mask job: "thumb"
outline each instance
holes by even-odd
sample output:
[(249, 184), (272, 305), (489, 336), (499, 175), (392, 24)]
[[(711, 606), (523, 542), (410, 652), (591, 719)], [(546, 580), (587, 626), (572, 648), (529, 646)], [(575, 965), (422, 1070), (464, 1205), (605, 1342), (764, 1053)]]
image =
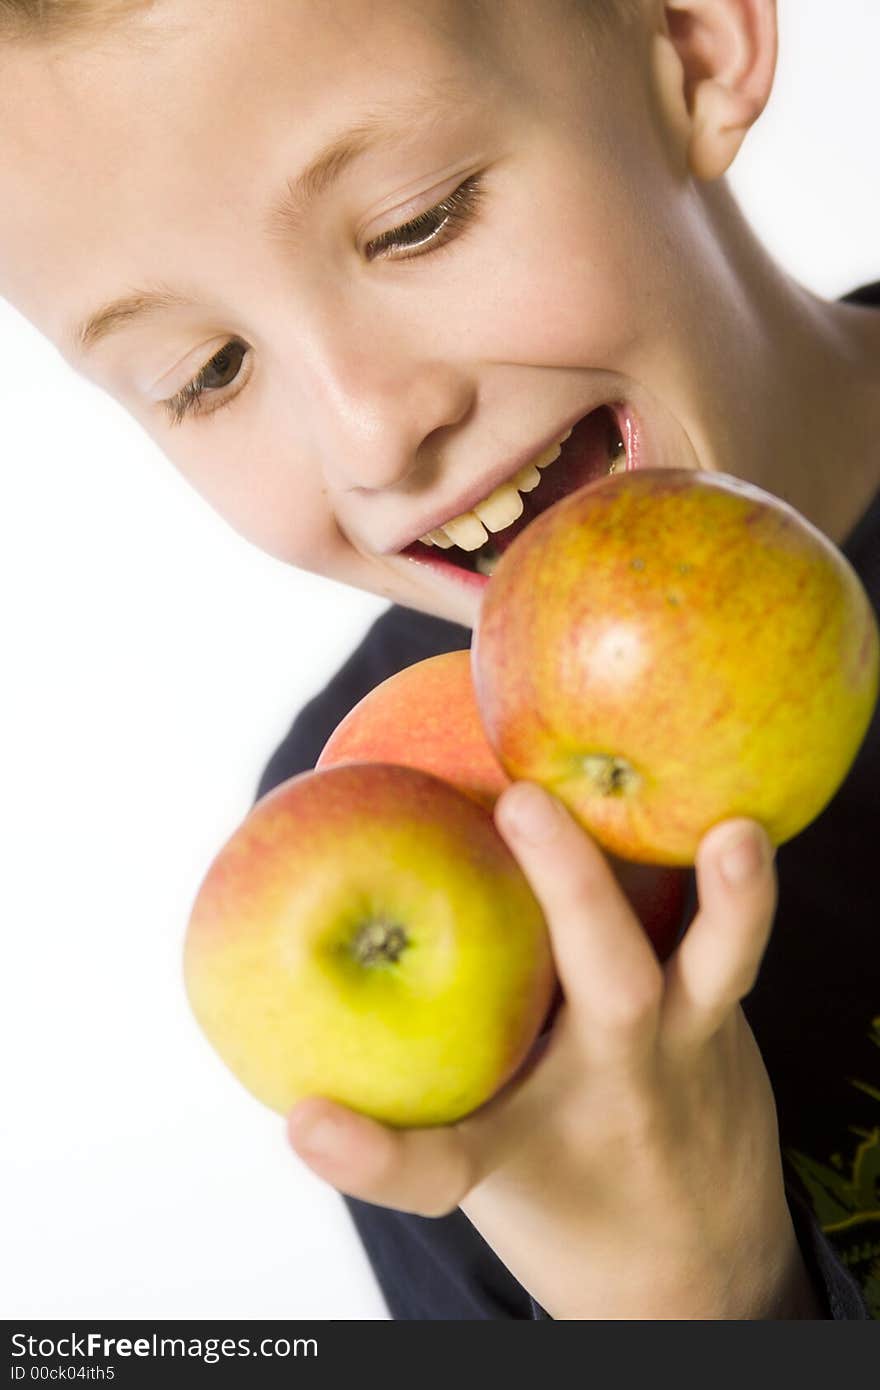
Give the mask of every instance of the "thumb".
[(477, 1180), (476, 1164), (469, 1151), (463, 1132), (453, 1125), (426, 1128), (396, 1129), (320, 1096), (310, 1096), (298, 1103), (288, 1116), (287, 1133), (293, 1149), (315, 1174), (349, 1196), (376, 1204), (429, 1217), (445, 1216), (457, 1207)]

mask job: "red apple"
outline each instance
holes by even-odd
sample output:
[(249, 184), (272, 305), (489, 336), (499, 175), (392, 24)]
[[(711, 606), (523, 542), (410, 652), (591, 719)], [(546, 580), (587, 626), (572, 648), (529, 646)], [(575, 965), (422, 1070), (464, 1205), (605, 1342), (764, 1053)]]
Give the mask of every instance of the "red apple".
[(690, 865), (702, 835), (723, 818), (745, 816), (759, 820), (776, 846), (794, 836), (822, 811), (845, 776), (865, 735), (877, 697), (880, 644), (871, 604), (849, 562), (825, 536), (785, 502), (737, 478), (679, 469), (655, 469), (614, 475), (584, 487), (535, 519), (505, 552), (486, 590), (473, 648), (474, 677), (480, 713), (490, 739), (509, 777), (535, 779), (557, 794), (603, 846), (628, 860)]
[[(440, 776), (490, 809), (509, 781), (489, 742), (481, 722), (472, 681), (470, 651), (464, 650), (425, 659), (389, 677), (365, 696), (338, 725), (322, 751), (317, 766), (322, 768), (352, 761), (389, 762), (413, 767)], [(681, 924), (687, 888), (687, 874), (680, 869), (626, 862), (612, 855), (608, 857), (616, 877), (662, 960), (671, 952)]]
[(255, 1096), (283, 1114), (306, 1094), (320, 1094), (395, 1126), (448, 1124), (477, 1108), (505, 1084), (523, 1063), (549, 1009), (555, 978), (548, 933), (539, 904), (487, 811), (446, 782), (408, 767), (358, 763), (300, 774), (259, 800), (210, 865), (192, 909), (185, 944), (185, 984), (196, 1019), (221, 1057)]
[(488, 741), (479, 718), (471, 674), (469, 649), (432, 656), (392, 675), (366, 695), (337, 726), (318, 758), (317, 768), (352, 761), (388, 762), (422, 769), (448, 781), (490, 809), (509, 781)]

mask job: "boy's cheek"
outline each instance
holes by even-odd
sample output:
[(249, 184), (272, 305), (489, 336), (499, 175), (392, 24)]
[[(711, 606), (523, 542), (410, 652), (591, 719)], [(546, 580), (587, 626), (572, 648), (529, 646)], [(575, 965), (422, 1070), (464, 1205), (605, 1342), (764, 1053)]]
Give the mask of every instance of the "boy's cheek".
[[(178, 472), (208, 506), (239, 535), (273, 558), (315, 573), (336, 577), (342, 568), (352, 568), (352, 546), (339, 530), (328, 492), (317, 467), (297, 458), (283, 438), (266, 440), (252, 427), (245, 432), (224, 423), (222, 410), (217, 421), (196, 421), (171, 429), (156, 425), (151, 431), (157, 444)], [(229, 407), (227, 419), (237, 407)]]
[[(687, 230), (667, 188), (648, 193), (638, 186), (631, 171), (579, 157), (549, 140), (537, 142), (528, 152), (526, 167), (501, 176), (497, 192), (498, 217), (491, 199), (487, 213), (486, 252), (502, 278), (504, 295), (497, 294), (498, 277), (485, 274), (485, 264), (475, 259), (473, 281), (460, 298), (470, 321), (485, 325), (474, 350), (485, 361), (513, 361), (528, 365), (606, 369), (625, 373), (634, 367), (639, 348), (668, 334), (668, 306), (683, 292), (675, 277), (676, 257), (669, 255), (669, 245), (682, 243)], [(644, 216), (644, 200), (651, 196), (652, 216)], [(454, 301), (445, 312), (457, 312)]]
[[(377, 559), (359, 552), (345, 533), (340, 500), (326, 481), (319, 462), (291, 446), (295, 425), (281, 402), (261, 401), (259, 410), (273, 418), (273, 431), (261, 431), (259, 417), (243, 400), (218, 413), (217, 420), (193, 421), (171, 429), (161, 416), (130, 401), (130, 409), (178, 473), (202, 500), (240, 536), (274, 559), (308, 572), (390, 597), (401, 581)], [(290, 400), (289, 391), (278, 394)]]

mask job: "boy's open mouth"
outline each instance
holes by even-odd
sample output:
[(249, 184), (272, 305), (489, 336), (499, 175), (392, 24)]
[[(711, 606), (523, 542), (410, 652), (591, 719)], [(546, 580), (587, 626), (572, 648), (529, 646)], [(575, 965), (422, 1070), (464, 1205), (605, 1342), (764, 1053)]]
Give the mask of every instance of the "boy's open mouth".
[(636, 464), (631, 415), (623, 404), (606, 404), (596, 409), (576, 423), (565, 438), (529, 464), (466, 513), (453, 518), (405, 548), (401, 553), (411, 559), (442, 568), (452, 568), (489, 579), (505, 550), (537, 515), (583, 486), (610, 473), (632, 469)]

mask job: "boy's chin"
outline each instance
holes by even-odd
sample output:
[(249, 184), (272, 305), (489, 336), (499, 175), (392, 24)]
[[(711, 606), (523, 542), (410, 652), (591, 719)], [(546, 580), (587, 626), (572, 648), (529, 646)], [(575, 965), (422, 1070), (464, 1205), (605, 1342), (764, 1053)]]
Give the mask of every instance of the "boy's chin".
[[(315, 568), (310, 571), (363, 594), (372, 595), (392, 605), (471, 629), (476, 626), (482, 600), (482, 594), (488, 581), (482, 576), (467, 576), (463, 584), (457, 575), (435, 575), (426, 567), (399, 555), (384, 558), (378, 567), (375, 561), (367, 567), (329, 567)], [(481, 581), (476, 585), (468, 581), (475, 578)]]
[(481, 602), (481, 595), (443, 596), (426, 595), (422, 596), (402, 595), (393, 597), (393, 602), (417, 612), (471, 629), (476, 626)]

